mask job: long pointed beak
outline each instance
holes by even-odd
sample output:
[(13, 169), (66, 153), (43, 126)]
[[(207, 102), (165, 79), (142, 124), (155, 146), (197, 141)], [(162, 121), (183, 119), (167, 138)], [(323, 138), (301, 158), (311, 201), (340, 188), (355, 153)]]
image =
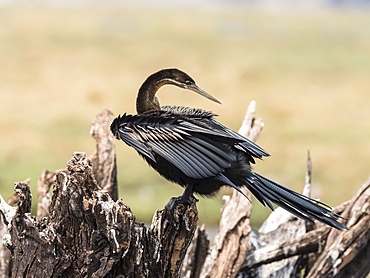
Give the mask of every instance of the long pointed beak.
[(188, 89), (193, 91), (208, 99), (220, 104), (222, 103), (219, 101), (211, 95), (197, 86), (198, 85), (192, 84), (194, 85), (188, 86)]

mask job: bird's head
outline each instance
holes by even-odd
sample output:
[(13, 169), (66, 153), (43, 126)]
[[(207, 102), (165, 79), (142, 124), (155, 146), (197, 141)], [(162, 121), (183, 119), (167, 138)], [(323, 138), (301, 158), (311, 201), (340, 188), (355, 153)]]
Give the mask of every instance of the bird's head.
[(164, 77), (158, 82), (162, 82), (166, 84), (171, 84), (181, 88), (193, 91), (197, 93), (206, 98), (218, 103), (220, 103), (220, 101), (219, 101), (211, 95), (197, 86), (195, 82), (189, 75), (182, 71), (178, 69), (174, 68), (170, 69), (165, 69), (158, 72), (157, 74), (161, 75)]
[(218, 100), (208, 93), (197, 86), (195, 82), (189, 75), (182, 71), (175, 68), (169, 69), (164, 69), (157, 72), (149, 76), (144, 82), (140, 88), (137, 99), (136, 104), (138, 114), (141, 114), (145, 112), (150, 111), (160, 110), (160, 106), (156, 93), (159, 88), (167, 84), (174, 85), (181, 88), (193, 91), (208, 99), (218, 103), (220, 103)]

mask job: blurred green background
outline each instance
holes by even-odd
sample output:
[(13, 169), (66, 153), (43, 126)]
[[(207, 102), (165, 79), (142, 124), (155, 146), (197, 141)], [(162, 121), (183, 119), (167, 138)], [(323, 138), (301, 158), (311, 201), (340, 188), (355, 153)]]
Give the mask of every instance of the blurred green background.
[[(250, 100), (257, 100), (257, 115), (263, 118), (266, 126), (257, 142), (273, 156), (257, 162), (255, 170), (297, 191), (302, 191), (308, 148), (313, 160), (313, 195), (334, 207), (352, 197), (369, 175), (370, 155), (370, 14), (369, 10), (327, 9), (293, 10), (268, 10), (240, 5), (162, 5), (158, 7), (134, 4), (128, 5), (1, 5), (0, 10), (0, 194), (7, 198), (13, 193), (13, 183), (30, 177), (34, 196), (38, 176), (44, 168), (51, 170), (64, 168), (74, 151), (83, 151), (91, 155), (95, 144), (89, 133), (91, 120), (102, 107), (110, 108), (115, 114), (135, 113), (135, 101), (137, 90), (147, 76), (161, 68), (176, 67), (190, 74), (201, 88), (209, 92), (224, 104), (218, 105), (189, 92), (168, 85), (159, 91), (159, 97), (162, 104), (198, 107), (220, 114), (218, 120), (233, 129), (238, 130)], [(183, 193), (180, 187), (165, 180), (148, 167), (136, 153), (122, 142), (117, 142), (117, 150), (120, 196), (131, 208), (139, 221), (149, 222), (155, 210), (163, 208), (169, 198)], [(226, 190), (212, 200), (202, 198), (198, 204), (200, 211), (200, 223), (217, 224), (222, 203), (221, 196), (231, 192)], [(258, 226), (270, 212), (254, 200), (253, 225)]]

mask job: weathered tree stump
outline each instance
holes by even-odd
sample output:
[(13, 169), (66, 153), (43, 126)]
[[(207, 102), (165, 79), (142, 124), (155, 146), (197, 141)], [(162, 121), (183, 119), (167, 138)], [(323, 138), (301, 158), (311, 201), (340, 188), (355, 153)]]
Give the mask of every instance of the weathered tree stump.
[(163, 277), (177, 277), (180, 270), (181, 264), (196, 227), (197, 221), (197, 212), (194, 198), (189, 206), (178, 205), (175, 209), (174, 216), (171, 220), (163, 217), (173, 201), (172, 199), (164, 210), (156, 212), (151, 227), (135, 222), (135, 218), (130, 209), (120, 200), (114, 202), (108, 194), (99, 189), (93, 174), (90, 160), (86, 159), (85, 153), (75, 153), (73, 157), (68, 163), (67, 171), (58, 173), (54, 185), (53, 197), (49, 209), (49, 215), (38, 221), (30, 215), (31, 201), (31, 195), (27, 183), (16, 183), (15, 189), (20, 197), (17, 208), (7, 207), (12, 213), (5, 214), (5, 220), (10, 222), (10, 240), (6, 243), (12, 254), (12, 264), (11, 277)]

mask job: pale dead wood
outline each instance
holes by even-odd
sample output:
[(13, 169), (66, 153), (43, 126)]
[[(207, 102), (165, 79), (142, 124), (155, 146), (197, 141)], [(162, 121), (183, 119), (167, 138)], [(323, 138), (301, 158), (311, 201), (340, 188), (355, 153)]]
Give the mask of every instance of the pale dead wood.
[(309, 197), (311, 197), (311, 191), (312, 173), (313, 169), (311, 157), (310, 152), (309, 150), (307, 153), (307, 159), (305, 179), (305, 185), (303, 190), (302, 193), (303, 194)]
[[(118, 196), (118, 190), (116, 174), (116, 163), (114, 139), (110, 131), (110, 124), (113, 119), (113, 113), (107, 109), (102, 109), (96, 116), (93, 121), (90, 131), (91, 136), (96, 140), (96, 149), (90, 157), (93, 167), (94, 174), (98, 184), (104, 190), (109, 193), (113, 200), (117, 200)], [(37, 219), (40, 219), (47, 216), (51, 199), (51, 195), (49, 193), (56, 178), (57, 174), (66, 171), (66, 168), (54, 171), (44, 170), (38, 180), (37, 187), (38, 194)]]
[[(251, 231), (250, 222), (250, 214), (252, 203), (238, 192), (234, 191), (231, 197), (224, 197), (224, 204), (218, 233), (215, 239), (214, 245), (211, 247), (210, 254), (207, 256), (205, 264), (200, 277), (235, 277), (237, 274), (247, 254), (249, 246), (249, 236)], [(263, 127), (263, 123), (261, 119), (255, 119), (256, 106), (253, 100), (248, 108), (239, 133), (250, 138), (252, 140), (256, 140)], [(246, 189), (242, 189), (249, 199), (251, 198), (250, 192)]]
[[(10, 251), (7, 247), (7, 243), (10, 239), (8, 232), (8, 228), (10, 223), (16, 212), (16, 208), (12, 206), (19, 201), (19, 195), (16, 193), (14, 193), (7, 202), (0, 195), (0, 277), (10, 277), (11, 273), (11, 255)], [(25, 183), (29, 183), (29, 180), (26, 180)]]
[(253, 254), (248, 255), (245, 261), (241, 270), (252, 268), (271, 263), (295, 256), (309, 253), (318, 251), (321, 238), (328, 234), (329, 227), (324, 227), (318, 230), (311, 231), (299, 237), (292, 238), (291, 240), (287, 240), (278, 244), (268, 245), (254, 251)]
[(65, 170), (67, 169), (63, 169), (54, 171), (43, 170), (41, 175), (38, 180), (37, 185), (37, 195), (38, 199), (37, 208), (37, 214), (36, 216), (38, 220), (42, 219), (44, 217), (48, 216), (49, 212), (49, 207), (51, 200), (51, 194), (49, 194), (50, 190), (55, 182), (56, 176), (59, 173), (67, 171)]
[(115, 140), (110, 130), (110, 125), (114, 118), (114, 114), (110, 110), (106, 109), (102, 109), (93, 121), (90, 133), (96, 141), (96, 150), (90, 158), (93, 164), (94, 174), (98, 184), (102, 189), (109, 193), (113, 201), (118, 199), (117, 170), (116, 165)]
[[(370, 206), (370, 179), (362, 187), (352, 201), (346, 202), (334, 209), (335, 212), (340, 213), (345, 208), (343, 215), (347, 214), (349, 218), (347, 224), (351, 230), (347, 231), (339, 231), (324, 225), (319, 224), (303, 235), (297, 238), (294, 233), (289, 233), (284, 230), (283, 237), (279, 231), (274, 231), (280, 239), (286, 236), (284, 233), (288, 233), (291, 238), (290, 240), (282, 240), (278, 244), (266, 245), (256, 250), (247, 256), (246, 260), (241, 269), (241, 273), (257, 275), (252, 277), (287, 277), (299, 275), (300, 272), (304, 267), (307, 277), (366, 277), (370, 270), (370, 266), (366, 263), (370, 257), (370, 231), (368, 227), (370, 226), (370, 218), (369, 214)], [(302, 261), (302, 265), (278, 267), (270, 263), (284, 259), (299, 255), (298, 259)], [(293, 225), (298, 225), (282, 219), (279, 223), (287, 229)], [(262, 270), (264, 269), (254, 269), (259, 266), (268, 267), (268, 272)], [(270, 232), (268, 234), (269, 238), (276, 236)], [(310, 254), (308, 261), (306, 256)]]
[(361, 188), (358, 193), (347, 205), (342, 215), (348, 218), (347, 223), (350, 231), (341, 231), (331, 230), (327, 240), (326, 245), (323, 251), (317, 259), (307, 277), (313, 278), (314, 277), (366, 277), (370, 270), (370, 257), (370, 177), (365, 184)]
[[(286, 277), (290, 275), (299, 275), (300, 270), (302, 269), (308, 258), (295, 256), (299, 254), (304, 247), (298, 243), (292, 242), (292, 238), (300, 238), (307, 232), (307, 223), (291, 214), (282, 208), (278, 207), (273, 211), (260, 228), (255, 236), (257, 240), (256, 250), (247, 257), (246, 261), (243, 265), (243, 271), (248, 274), (257, 272), (260, 277)], [(306, 182), (303, 190), (309, 197), (310, 193), (311, 184), (312, 164), (308, 153), (307, 167), (305, 180)], [(307, 246), (307, 250), (311, 250), (313, 246)], [(302, 242), (307, 244), (307, 240)]]
[(220, 223), (219, 232), (216, 237), (214, 244), (211, 248), (210, 253), (206, 259), (205, 265), (201, 273), (201, 277), (234, 277), (238, 272), (240, 267), (244, 260), (248, 246), (249, 236), (251, 229), (249, 224), (250, 210), (251, 205), (247, 200), (241, 198), (237, 195), (234, 192), (231, 198), (224, 198), (224, 206)]

